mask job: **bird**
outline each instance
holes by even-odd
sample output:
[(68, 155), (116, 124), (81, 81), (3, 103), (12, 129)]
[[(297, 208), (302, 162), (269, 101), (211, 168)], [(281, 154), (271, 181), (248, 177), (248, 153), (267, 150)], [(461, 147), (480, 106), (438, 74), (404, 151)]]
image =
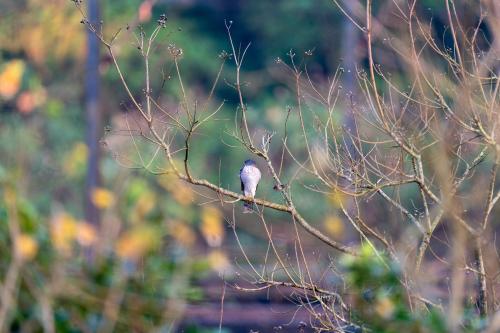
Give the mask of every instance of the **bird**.
[[(261, 178), (261, 173), (257, 166), (255, 161), (250, 159), (244, 160), (244, 164), (240, 171), (241, 189), (246, 197), (254, 197), (257, 189), (258, 184)], [(253, 212), (253, 203), (246, 201), (244, 203), (243, 213), (249, 213)]]

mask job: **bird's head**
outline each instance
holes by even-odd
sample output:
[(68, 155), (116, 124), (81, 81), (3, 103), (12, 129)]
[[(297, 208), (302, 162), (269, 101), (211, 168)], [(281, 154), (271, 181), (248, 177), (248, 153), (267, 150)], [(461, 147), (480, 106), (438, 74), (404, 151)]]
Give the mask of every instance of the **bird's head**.
[(255, 161), (251, 159), (248, 159), (244, 161), (244, 165), (249, 166), (255, 166), (256, 164), (256, 162)]

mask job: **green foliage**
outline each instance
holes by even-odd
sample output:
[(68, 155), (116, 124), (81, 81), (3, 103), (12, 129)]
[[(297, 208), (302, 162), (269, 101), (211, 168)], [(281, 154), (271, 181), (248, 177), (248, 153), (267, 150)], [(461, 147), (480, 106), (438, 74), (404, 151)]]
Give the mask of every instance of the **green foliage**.
[[(101, 61), (103, 125), (111, 131), (102, 131), (103, 141), (111, 146), (102, 150), (100, 164), (104, 197), (101, 209), (103, 228), (84, 229), (83, 208), (88, 149), (85, 143), (85, 124), (82, 81), (84, 77), (85, 33), (80, 16), (69, 1), (2, 1), (0, 11), (8, 14), (0, 20), (0, 198), (0, 275), (2, 283), (12, 262), (15, 238), (8, 226), (14, 221), (28, 241), (13, 308), (11, 331), (22, 331), (27, 327), (41, 330), (44, 323), (42, 304), (45, 296), (50, 297), (56, 332), (96, 331), (103, 322), (106, 300), (115, 292), (121, 293), (120, 314), (115, 331), (148, 331), (178, 321), (185, 303), (203, 301), (205, 292), (195, 284), (226, 264), (225, 252), (208, 249), (205, 233), (221, 233), (225, 222), (217, 219), (215, 231), (203, 226), (203, 214), (195, 203), (196, 194), (191, 188), (166, 176), (154, 176), (141, 168), (140, 158), (153, 156), (150, 142), (123, 140), (124, 118), (134, 124), (133, 111), (120, 108), (120, 104), (129, 105), (129, 100), (118, 75), (103, 51)], [(167, 25), (152, 52), (153, 93), (174, 111), (181, 98), (177, 74), (167, 51), (171, 43), (183, 49), (180, 69), (190, 97), (202, 105), (221, 64), (217, 56), (223, 50), (230, 52), (223, 18), (233, 19), (232, 32), (237, 46), (252, 42), (242, 68), (243, 89), (250, 123), (258, 125), (258, 131), (272, 131), (288, 121), (288, 150), (300, 150), (305, 144), (296, 107), (293, 79), (282, 65), (273, 63), (276, 56), (284, 59), (291, 48), (297, 51), (296, 60), (326, 81), (326, 73), (333, 73), (339, 64), (342, 15), (329, 1), (282, 0), (278, 1), (240, 1), (241, 8), (232, 10), (201, 5), (193, 7), (159, 1), (152, 9), (151, 18), (123, 32), (117, 40), (116, 54), (133, 94), (141, 99), (144, 87), (144, 62), (135, 44), (134, 34), (152, 31), (160, 14), (168, 13)], [(343, 262), (349, 289), (353, 295), (353, 320), (367, 332), (447, 332), (443, 311), (431, 306), (416, 312), (410, 309), (400, 270), (396, 264), (374, 253), (371, 247), (363, 246), (360, 258), (346, 257)], [(234, 82), (234, 63), (228, 58), (207, 113), (224, 101), (221, 111), (192, 138), (190, 165), (193, 173), (231, 190), (239, 191), (238, 170), (248, 154), (229, 133), (240, 110), (237, 94), (231, 86)], [(137, 23), (138, 9), (144, 0), (101, 1), (105, 36), (109, 37), (128, 23)], [(310, 221), (322, 221), (325, 215), (336, 215), (341, 199), (318, 200), (318, 193), (305, 191), (303, 186), (293, 186), (291, 192), (294, 198), (300, 197), (297, 207)], [(313, 123), (324, 120), (320, 106), (312, 101), (304, 105), (305, 131), (313, 136), (318, 133)], [(267, 248), (267, 239), (253, 230), (243, 230), (240, 238), (246, 248)], [(278, 203), (282, 198), (268, 175), (264, 175), (258, 195)], [(464, 315), (464, 330), (473, 332), (485, 327), (485, 320), (477, 317), (470, 303)], [(417, 185), (408, 185), (399, 195), (403, 204), (412, 203), (418, 194)], [(277, 231), (282, 227), (283, 212), (268, 214)], [(280, 176), (285, 180), (295, 178), (297, 169), (287, 167), (287, 160)], [(394, 72), (394, 83), (403, 86), (411, 83), (404, 73)], [(305, 175), (299, 183), (314, 189), (318, 180)], [(433, 11), (441, 11), (444, 5), (427, 0), (423, 4)], [(282, 142), (274, 140), (270, 150), (279, 158)], [(346, 110), (334, 109), (334, 120), (340, 124)], [(160, 157), (151, 164), (162, 171), (166, 162)], [(64, 223), (67, 227), (59, 234), (53, 230), (56, 223)], [(84, 236), (99, 239), (87, 244), (80, 239)], [(304, 57), (305, 50), (314, 50), (312, 57)], [(190, 326), (185, 332), (201, 332)], [(375, 3), (375, 11), (385, 7)]]
[[(345, 277), (348, 284), (347, 290), (353, 295), (353, 321), (359, 325), (359, 329), (363, 332), (392, 333), (403, 332), (426, 333), (444, 333), (448, 332), (445, 315), (441, 307), (418, 301), (413, 304), (413, 309), (409, 306), (407, 290), (403, 284), (401, 271), (397, 264), (389, 260), (386, 256), (375, 253), (371, 247), (365, 244), (361, 249), (360, 257), (345, 256), (342, 261), (345, 272)], [(472, 304), (465, 309), (464, 314), (463, 332), (478, 332), (485, 328), (486, 320), (479, 318)]]

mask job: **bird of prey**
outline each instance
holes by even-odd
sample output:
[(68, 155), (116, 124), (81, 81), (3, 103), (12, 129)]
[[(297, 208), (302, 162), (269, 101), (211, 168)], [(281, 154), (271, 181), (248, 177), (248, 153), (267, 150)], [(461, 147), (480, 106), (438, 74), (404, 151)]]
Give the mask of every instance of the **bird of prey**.
[[(261, 178), (261, 172), (257, 167), (255, 161), (249, 159), (245, 161), (243, 166), (240, 170), (241, 189), (246, 197), (254, 197), (257, 189), (258, 184)], [(245, 201), (244, 206), (243, 213), (249, 213), (253, 212), (253, 203)]]

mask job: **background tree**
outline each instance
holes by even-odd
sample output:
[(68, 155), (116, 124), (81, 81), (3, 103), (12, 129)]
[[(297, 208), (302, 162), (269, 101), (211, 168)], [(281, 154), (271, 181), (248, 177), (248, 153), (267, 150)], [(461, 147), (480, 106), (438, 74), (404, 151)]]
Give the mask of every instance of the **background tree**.
[[(99, 147), (98, 142), (101, 135), (101, 130), (99, 94), (100, 89), (99, 66), (99, 40), (91, 33), (87, 31), (87, 54), (86, 65), (85, 88), (86, 120), (87, 125), (86, 132), (86, 142), (88, 149), (88, 157), (86, 181), (85, 208), (85, 216), (88, 221), (96, 225), (99, 224), (99, 211), (92, 199), (92, 192), (100, 186), (99, 177)], [(89, 19), (94, 25), (100, 24), (99, 5), (98, 0), (90, 0), (87, 4)]]
[[(86, 18), (85, 4), (76, 3), (82, 9), (85, 26), (100, 38), (104, 50), (99, 62), (105, 131), (102, 159), (102, 186), (92, 190), (92, 201), (102, 214), (102, 224), (94, 227), (84, 220), (83, 196), (89, 148), (83, 141), (83, 99), (80, 95), (85, 59), (82, 14), (67, 2), (4, 3), (2, 13), (16, 14), (0, 20), (0, 30), (19, 31), (19, 38), (2, 40), (0, 93), (2, 106), (0, 132), (2, 198), (0, 206), (2, 259), (0, 267), (2, 282), (0, 325), (11, 330), (72, 331), (76, 330), (115, 331), (193, 330), (200, 326), (239, 330), (268, 329), (351, 331), (367, 330), (393, 332), (417, 330), (430, 332), (496, 330), (498, 260), (495, 243), (498, 188), (496, 177), (497, 48), (495, 44), (496, 6), (492, 1), (476, 6), (463, 2), (360, 2), (347, 9), (341, 3), (292, 1), (236, 3), (226, 7), (223, 2), (168, 2), (138, 1), (130, 5), (102, 3), (103, 25)], [(349, 98), (340, 60), (341, 23), (346, 16), (360, 35), (361, 58), (356, 72), (358, 95)], [(240, 216), (242, 198), (237, 173), (243, 160), (250, 157), (257, 159), (263, 175), (256, 199), (258, 213)], [(96, 260), (90, 265), (82, 255), (92, 247)], [(356, 127), (346, 126), (346, 115), (351, 115)], [(253, 326), (235, 326), (247, 319)], [(257, 298), (274, 304), (256, 305)], [(216, 15), (223, 6), (224, 18)], [(278, 308), (281, 316), (268, 310)]]

